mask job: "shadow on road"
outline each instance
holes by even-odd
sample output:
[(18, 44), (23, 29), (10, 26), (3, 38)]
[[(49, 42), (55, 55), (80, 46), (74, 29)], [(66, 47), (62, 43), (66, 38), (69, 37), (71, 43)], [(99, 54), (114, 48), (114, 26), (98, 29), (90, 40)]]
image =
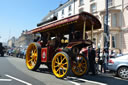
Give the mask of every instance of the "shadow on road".
[[(86, 83), (87, 81), (98, 82), (100, 85), (103, 85), (104, 84), (104, 85), (127, 85), (128, 84), (128, 80), (124, 80), (114, 76), (114, 75), (110, 75), (111, 74), (85, 75), (85, 76), (79, 77), (79, 78), (77, 77), (76, 79), (75, 77), (69, 77), (68, 80), (74, 81), (74, 82), (78, 82), (78, 83)], [(102, 83), (104, 83), (102, 84)], [(101, 83), (101, 84), (100, 83)]]
[(6, 55), (7, 56), (0, 56), (1, 57), (10, 57)]
[(49, 74), (53, 75), (52, 70), (47, 68), (40, 68), (36, 71), (42, 73)]
[[(103, 74), (91, 75), (87, 74), (89, 75), (85, 75), (81, 77), (78, 77), (74, 76), (71, 72), (70, 77), (69, 75), (66, 79), (65, 77), (65, 81), (69, 81), (68, 80), (79, 83), (85, 83), (89, 81), (96, 82), (98, 82), (102, 84), (103, 83), (105, 84), (103, 85), (107, 84), (105, 85), (127, 85), (128, 84), (128, 80), (124, 80), (116, 77), (112, 74), (110, 73)], [(38, 72), (48, 74), (53, 75), (52, 70), (51, 70), (47, 68), (40, 68), (36, 71)]]

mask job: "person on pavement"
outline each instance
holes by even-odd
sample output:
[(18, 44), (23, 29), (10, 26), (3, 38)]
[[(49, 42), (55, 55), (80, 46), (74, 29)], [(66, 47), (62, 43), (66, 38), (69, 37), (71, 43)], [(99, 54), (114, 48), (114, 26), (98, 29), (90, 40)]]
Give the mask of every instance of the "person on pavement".
[(89, 48), (89, 51), (88, 55), (90, 68), (89, 71), (93, 73), (91, 74), (94, 75), (96, 74), (95, 69), (95, 61), (96, 53), (93, 47), (91, 45)]

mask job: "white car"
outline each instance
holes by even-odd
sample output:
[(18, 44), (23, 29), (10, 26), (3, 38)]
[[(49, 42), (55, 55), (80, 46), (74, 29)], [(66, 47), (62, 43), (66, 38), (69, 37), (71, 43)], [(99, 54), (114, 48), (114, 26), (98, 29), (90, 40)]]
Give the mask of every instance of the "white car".
[(108, 66), (108, 70), (110, 70), (115, 71), (118, 76), (124, 79), (128, 79), (128, 55), (124, 55), (119, 57), (114, 58), (110, 58), (109, 61), (107, 68)]

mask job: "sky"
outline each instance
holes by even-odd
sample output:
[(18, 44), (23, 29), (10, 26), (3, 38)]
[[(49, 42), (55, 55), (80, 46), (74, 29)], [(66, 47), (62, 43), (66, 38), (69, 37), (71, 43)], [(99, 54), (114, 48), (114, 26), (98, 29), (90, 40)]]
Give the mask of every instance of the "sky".
[(43, 18), (44, 17), (47, 15), (50, 10), (52, 10), (56, 9), (59, 5), (60, 4), (64, 3), (68, 0), (0, 0), (0, 42), (7, 42), (8, 40), (9, 39), (14, 36), (17, 38), (20, 36), (23, 30), (29, 30), (33, 29), (37, 26), (37, 22), (38, 24)]

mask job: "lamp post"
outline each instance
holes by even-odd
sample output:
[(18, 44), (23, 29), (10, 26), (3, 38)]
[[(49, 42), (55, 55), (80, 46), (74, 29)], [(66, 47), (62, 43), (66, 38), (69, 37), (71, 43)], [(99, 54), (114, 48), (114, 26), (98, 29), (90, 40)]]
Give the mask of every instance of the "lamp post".
[(75, 0), (74, 1), (74, 16), (75, 14)]
[[(109, 32), (108, 19), (108, 13), (109, 15), (108, 10), (108, 0), (106, 0), (106, 10), (105, 17), (104, 30), (104, 35), (105, 33), (104, 40), (104, 50), (106, 54), (105, 58), (106, 56), (108, 61), (109, 57)], [(108, 63), (108, 62), (107, 61), (107, 63)]]

